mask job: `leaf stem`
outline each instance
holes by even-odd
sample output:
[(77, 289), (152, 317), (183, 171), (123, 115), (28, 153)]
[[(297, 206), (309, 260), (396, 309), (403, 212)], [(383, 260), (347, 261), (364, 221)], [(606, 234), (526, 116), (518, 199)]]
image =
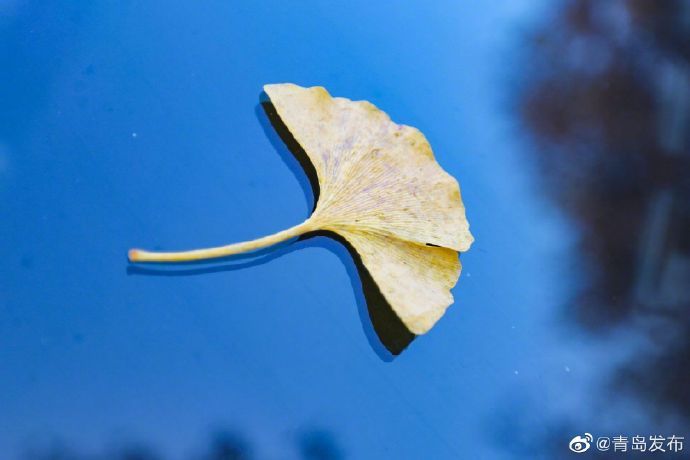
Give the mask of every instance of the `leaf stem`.
[(203, 260), (224, 257), (253, 251), (271, 246), (314, 230), (312, 223), (308, 219), (307, 221), (277, 233), (253, 240), (222, 246), (209, 248), (177, 252), (152, 252), (139, 249), (133, 249), (129, 250), (128, 255), (130, 262), (182, 262)]

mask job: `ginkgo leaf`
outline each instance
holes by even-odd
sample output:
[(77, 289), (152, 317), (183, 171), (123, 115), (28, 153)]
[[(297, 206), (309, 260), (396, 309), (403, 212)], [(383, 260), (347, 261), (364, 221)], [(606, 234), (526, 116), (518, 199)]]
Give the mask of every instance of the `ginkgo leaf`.
[(151, 252), (134, 249), (129, 252), (131, 262), (171, 262), (199, 260), (227, 256), (259, 249), (308, 233), (318, 231), (336, 232), (352, 246), (394, 312), (411, 332), (418, 335), (427, 332), (454, 301), (450, 291), (458, 280), (461, 269), (458, 253), (468, 249), (473, 241), (457, 181), (439, 166), (424, 135), (415, 128), (394, 123), (389, 116), (369, 102), (333, 97), (322, 87), (305, 88), (292, 84), (274, 84), (263, 87), (281, 120), (306, 153), (316, 172), (320, 193), (314, 212), (307, 220), (289, 229), (256, 240), (207, 249), (178, 252)]

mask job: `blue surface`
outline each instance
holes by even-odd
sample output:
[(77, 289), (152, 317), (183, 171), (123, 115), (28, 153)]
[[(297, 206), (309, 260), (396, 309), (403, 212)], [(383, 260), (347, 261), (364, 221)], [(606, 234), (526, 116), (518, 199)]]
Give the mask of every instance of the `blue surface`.
[[(141, 442), (167, 458), (180, 458), (202, 449), (214, 430), (229, 430), (246, 439), (257, 458), (298, 458), (304, 433), (323, 433), (332, 448), (347, 458), (510, 458), (492, 425), (506, 407), (525, 412), (538, 423), (547, 409), (515, 395), (528, 386), (538, 394), (567, 395), (578, 381), (577, 347), (543, 353), (551, 340), (550, 313), (569, 290), (557, 263), (572, 245), (571, 232), (534, 184), (532, 168), (522, 159), (522, 137), (505, 111), (520, 45), (515, 37), (540, 14), (535, 2), (498, 2), (486, 7), (472, 2), (202, 2), (49, 2), (0, 0), (0, 458), (14, 458), (55, 441), (84, 452), (100, 452), (113, 445)], [(323, 237), (298, 243), (264, 259), (225, 262), (218, 269), (165, 277), (129, 271), (125, 252), (131, 247), (182, 249), (230, 243), (269, 234), (303, 221), (312, 207), (294, 162), (271, 137), (258, 101), (264, 83), (324, 85), (334, 95), (372, 101), (399, 122), (419, 127), (428, 137), (442, 166), (459, 179), (476, 244), (462, 258), (464, 272), (454, 292), (457, 301), (433, 330), (392, 361), (383, 360), (369, 339), (358, 308), (358, 285), (343, 251)]]

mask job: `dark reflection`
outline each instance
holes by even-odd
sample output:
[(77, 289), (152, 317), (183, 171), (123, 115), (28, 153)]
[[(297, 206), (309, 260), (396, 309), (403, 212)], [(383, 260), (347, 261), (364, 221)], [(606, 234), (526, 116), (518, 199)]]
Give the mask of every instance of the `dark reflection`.
[[(581, 232), (580, 247), (585, 258), (583, 269), (591, 276), (588, 288), (573, 308), (584, 325), (591, 328), (611, 326), (644, 309), (659, 310), (654, 304), (668, 303), (669, 289), (687, 306), (687, 286), (679, 282), (676, 262), (687, 263), (690, 241), (688, 205), (690, 162), (688, 152), (690, 87), (688, 71), (682, 59), (690, 33), (679, 18), (682, 14), (681, 2), (660, 2), (636, 0), (611, 2), (579, 1), (566, 2), (556, 21), (533, 37), (535, 75), (531, 75), (520, 106), (523, 121), (541, 148), (534, 150), (552, 194), (569, 214)], [(658, 37), (652, 33), (661, 27), (676, 31)]]
[(126, 447), (119, 452), (109, 457), (113, 460), (160, 460), (163, 459), (147, 447), (139, 445), (135, 445)]
[(248, 460), (253, 458), (249, 444), (245, 439), (236, 433), (228, 432), (219, 432), (214, 437), (208, 450), (199, 460)]
[(568, 305), (565, 318), (577, 318), (582, 329), (602, 335), (615, 328), (633, 331), (647, 338), (637, 356), (611, 372), (610, 387), (601, 390), (627, 394), (647, 407), (649, 420), (666, 421), (679, 417), (690, 424), (690, 389), (687, 370), (690, 363), (690, 64), (690, 12), (685, 1), (627, 0), (611, 1), (581, 0), (561, 2), (546, 25), (529, 37), (528, 72), (518, 103), (519, 116), (537, 146), (532, 151), (542, 172), (545, 187), (579, 233), (577, 273), (585, 276), (581, 294)]
[(32, 448), (27, 454), (22, 457), (25, 460), (162, 460), (164, 459), (148, 447), (139, 444), (125, 445), (119, 447), (110, 452), (99, 454), (87, 453), (68, 447), (64, 443), (56, 442), (52, 445), (45, 448)]
[[(150, 447), (139, 443), (125, 444), (104, 453), (86, 453), (59, 441), (54, 441), (51, 445), (44, 447), (32, 447), (21, 459), (26, 460), (164, 460), (165, 458)], [(318, 428), (303, 431), (294, 443), (283, 446), (287, 458), (294, 458), (295, 452), (298, 458), (306, 460), (341, 460), (345, 458), (341, 447), (336, 438), (330, 431)], [(220, 431), (210, 438), (209, 446), (201, 448), (201, 453), (184, 456), (174, 455), (176, 459), (184, 458), (190, 460), (251, 460), (259, 458), (254, 452), (259, 450), (245, 437), (235, 432), (229, 431)]]
[[(407, 347), (416, 336), (407, 329), (386, 300), (363, 263), (358, 253), (345, 239), (333, 232), (313, 232), (298, 239), (302, 242), (315, 236), (324, 236), (334, 239), (347, 248), (344, 255), (342, 250), (326, 243), (320, 239), (314, 244), (326, 247), (338, 256), (346, 267), (357, 297), (361, 321), (369, 342), (381, 359), (390, 361)], [(276, 150), (298, 179), (307, 197), (315, 208), (320, 190), (315, 169), (305, 152), (297, 142), (279, 117), (274, 107), (267, 99), (266, 95), (262, 94), (260, 108), (258, 105), (256, 113), (266, 134)], [(301, 246), (288, 242), (251, 253), (231, 256), (214, 260), (216, 265), (199, 267), (197, 265), (209, 263), (195, 261), (182, 264), (197, 267), (181, 269), (179, 267), (153, 268), (149, 266), (131, 265), (127, 267), (127, 274), (169, 276), (189, 276), (242, 269), (266, 263), (296, 249)], [(163, 267), (167, 264), (153, 264), (158, 267)], [(251, 259), (245, 262), (236, 262), (244, 259)], [(224, 265), (217, 265), (219, 261)]]
[(314, 430), (302, 434), (298, 441), (299, 450), (302, 458), (306, 460), (338, 460), (343, 458), (340, 448), (330, 432), (318, 430)]

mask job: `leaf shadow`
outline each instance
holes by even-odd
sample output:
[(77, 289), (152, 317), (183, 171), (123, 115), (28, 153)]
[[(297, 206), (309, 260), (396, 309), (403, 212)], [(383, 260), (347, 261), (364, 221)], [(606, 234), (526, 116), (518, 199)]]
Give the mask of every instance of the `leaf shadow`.
[(319, 245), (329, 250), (339, 257), (346, 269), (357, 301), (359, 316), (366, 336), (371, 346), (381, 359), (385, 361), (391, 361), (403, 351), (416, 337), (401, 321), (383, 295), (355, 249), (341, 236), (333, 232), (321, 231), (312, 233), (306, 236), (319, 241)]
[(286, 165), (292, 172), (298, 181), (312, 212), (315, 210), (320, 193), (320, 187), (315, 167), (304, 150), (289, 131), (278, 115), (274, 105), (270, 102), (266, 93), (262, 92), (259, 97), (260, 103), (255, 106), (255, 114), (266, 136), (275, 150)]
[(254, 257), (248, 261), (246, 257), (230, 257), (218, 259), (224, 262), (219, 264), (199, 266), (199, 263), (187, 263), (188, 268), (179, 269), (179, 263), (172, 267), (162, 264), (142, 266), (138, 265), (128, 265), (127, 275), (163, 276), (168, 277), (185, 277), (240, 270), (262, 265), (295, 251), (311, 247), (326, 249), (338, 257), (346, 269), (355, 297), (364, 334), (373, 350), (383, 361), (390, 362), (406, 348), (416, 336), (406, 328), (385, 299), (355, 250), (340, 236), (331, 232), (313, 232), (298, 238), (296, 242), (283, 244), (271, 251), (264, 251), (253, 253)]

